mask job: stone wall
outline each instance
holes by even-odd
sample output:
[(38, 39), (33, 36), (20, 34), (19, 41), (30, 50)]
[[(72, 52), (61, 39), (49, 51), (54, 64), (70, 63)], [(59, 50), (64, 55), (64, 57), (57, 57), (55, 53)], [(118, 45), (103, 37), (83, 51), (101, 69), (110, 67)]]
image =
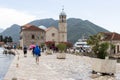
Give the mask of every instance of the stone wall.
[[(42, 31), (23, 31), (21, 37), (22, 35), (21, 43), (21, 47), (25, 46), (24, 45), (28, 46), (32, 44), (36, 44), (40, 45), (41, 43), (45, 42), (45, 32), (41, 30)], [(32, 39), (32, 35), (34, 35), (34, 39)]]

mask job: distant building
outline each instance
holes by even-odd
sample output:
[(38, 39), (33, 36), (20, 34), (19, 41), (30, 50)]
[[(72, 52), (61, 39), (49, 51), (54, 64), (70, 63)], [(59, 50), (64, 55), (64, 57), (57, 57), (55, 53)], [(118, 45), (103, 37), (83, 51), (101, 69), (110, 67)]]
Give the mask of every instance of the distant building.
[(115, 49), (109, 53), (118, 54), (119, 53), (120, 55), (120, 34), (113, 32), (102, 32), (103, 35), (102, 40), (105, 41), (106, 41), (114, 45), (115, 47)]
[(45, 42), (45, 30), (42, 29), (37, 27), (37, 26), (32, 25), (28, 24), (25, 24), (27, 25), (21, 26), (20, 39), (20, 46), (23, 47), (24, 45), (28, 46), (32, 44), (36, 44), (40, 45), (40, 44)]

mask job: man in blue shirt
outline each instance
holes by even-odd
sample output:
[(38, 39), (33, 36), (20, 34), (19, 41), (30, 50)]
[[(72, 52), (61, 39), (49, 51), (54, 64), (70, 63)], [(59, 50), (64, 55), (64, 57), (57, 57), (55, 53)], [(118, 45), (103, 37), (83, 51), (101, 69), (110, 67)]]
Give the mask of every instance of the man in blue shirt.
[(34, 49), (34, 53), (36, 57), (36, 63), (39, 64), (39, 58), (41, 55), (41, 47), (40, 49), (38, 45), (36, 45), (36, 47)]

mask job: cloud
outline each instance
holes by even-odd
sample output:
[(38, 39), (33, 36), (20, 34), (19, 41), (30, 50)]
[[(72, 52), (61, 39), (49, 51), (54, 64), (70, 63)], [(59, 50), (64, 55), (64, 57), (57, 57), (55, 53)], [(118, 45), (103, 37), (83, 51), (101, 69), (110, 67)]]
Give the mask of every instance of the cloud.
[(14, 9), (4, 8), (0, 8), (0, 28), (4, 28), (4, 29), (8, 27), (9, 27), (14, 24), (23, 25), (31, 21), (36, 19), (36, 16), (32, 15), (29, 14), (23, 11), (23, 13), (21, 10), (21, 12)]

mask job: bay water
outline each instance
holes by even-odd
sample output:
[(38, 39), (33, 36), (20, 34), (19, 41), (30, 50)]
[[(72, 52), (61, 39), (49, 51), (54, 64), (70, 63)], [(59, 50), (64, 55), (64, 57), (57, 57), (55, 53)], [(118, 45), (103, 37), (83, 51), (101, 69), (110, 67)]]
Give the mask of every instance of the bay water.
[(11, 55), (7, 54), (8, 55), (3, 54), (4, 48), (0, 47), (0, 80), (3, 80), (4, 77), (7, 72), (10, 65), (14, 57), (15, 56)]

